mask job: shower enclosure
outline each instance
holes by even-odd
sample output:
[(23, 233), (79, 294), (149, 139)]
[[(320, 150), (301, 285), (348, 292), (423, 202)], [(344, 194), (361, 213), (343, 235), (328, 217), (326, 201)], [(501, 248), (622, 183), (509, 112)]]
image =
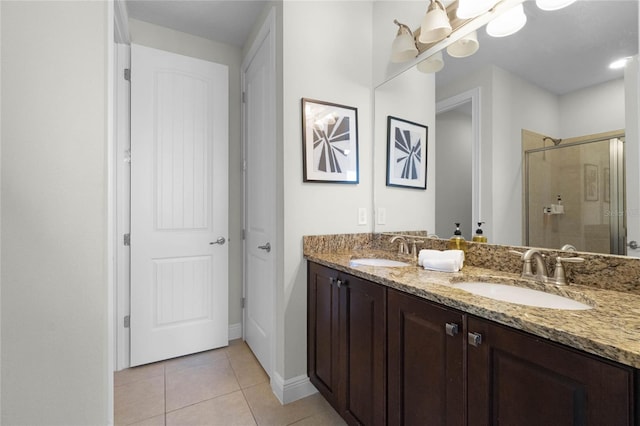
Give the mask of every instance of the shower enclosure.
[(555, 141), (556, 145), (524, 151), (525, 170), (524, 179), (525, 245), (529, 246), (559, 249), (568, 243), (580, 251), (616, 254), (626, 254), (625, 191), (624, 174), (624, 135), (614, 137), (594, 139), (568, 143)]

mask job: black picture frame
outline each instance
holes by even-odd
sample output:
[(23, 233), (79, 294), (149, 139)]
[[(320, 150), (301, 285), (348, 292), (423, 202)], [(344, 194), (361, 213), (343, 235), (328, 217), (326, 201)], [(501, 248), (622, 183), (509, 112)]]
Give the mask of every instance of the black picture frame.
[(427, 190), (427, 168), (428, 126), (388, 115), (387, 124), (387, 163), (386, 182), (387, 186)]
[(303, 182), (313, 182), (355, 184), (359, 183), (358, 121), (357, 116), (357, 108), (308, 98), (301, 98), (302, 118), (303, 170)]

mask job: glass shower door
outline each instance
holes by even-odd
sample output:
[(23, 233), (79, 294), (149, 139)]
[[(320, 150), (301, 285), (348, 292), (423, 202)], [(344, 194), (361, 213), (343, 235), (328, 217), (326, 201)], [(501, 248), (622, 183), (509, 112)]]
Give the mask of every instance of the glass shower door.
[(534, 149), (525, 152), (525, 245), (530, 246), (560, 249), (566, 244), (572, 245), (579, 251), (616, 254), (625, 254), (624, 173), (623, 143), (621, 139), (613, 138)]

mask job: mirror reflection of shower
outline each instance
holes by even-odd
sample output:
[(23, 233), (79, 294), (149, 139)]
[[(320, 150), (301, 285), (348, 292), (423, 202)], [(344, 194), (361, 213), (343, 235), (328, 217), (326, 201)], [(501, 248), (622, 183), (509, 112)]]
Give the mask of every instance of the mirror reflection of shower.
[(626, 254), (626, 240), (624, 174), (624, 135), (623, 131), (566, 139), (558, 139), (523, 130), (524, 167), (524, 244), (528, 246), (558, 248), (569, 245), (579, 251), (615, 254)]

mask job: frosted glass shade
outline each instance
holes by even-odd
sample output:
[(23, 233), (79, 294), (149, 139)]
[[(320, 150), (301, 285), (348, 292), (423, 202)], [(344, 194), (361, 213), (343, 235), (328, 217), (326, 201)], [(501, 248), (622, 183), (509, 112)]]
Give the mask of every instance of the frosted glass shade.
[(526, 23), (527, 18), (524, 12), (523, 4), (518, 4), (489, 22), (486, 27), (487, 34), (493, 37), (503, 37), (511, 35), (523, 28)]
[(433, 55), (421, 62), (417, 64), (417, 68), (420, 72), (425, 73), (434, 73), (442, 70), (444, 66), (444, 62), (442, 52), (438, 51)]
[(547, 11), (552, 11), (564, 8), (575, 2), (577, 0), (536, 0), (536, 5), (541, 9)]
[(452, 44), (447, 47), (447, 53), (451, 56), (457, 58), (463, 58), (471, 55), (475, 53), (479, 48), (479, 44), (477, 38), (477, 32), (473, 30), (473, 32), (465, 36), (459, 40)]
[(398, 63), (408, 61), (416, 57), (419, 53), (412, 35), (408, 31), (401, 29), (398, 33), (392, 44), (391, 62)]
[(421, 26), (421, 30), (419, 38), (419, 43), (427, 44), (439, 41), (447, 37), (453, 31), (449, 21), (446, 11), (442, 5), (438, 0), (432, 0), (427, 12), (424, 17)]
[(456, 16), (461, 19), (468, 19), (476, 17), (490, 10), (497, 2), (497, 0), (460, 0), (456, 12)]

